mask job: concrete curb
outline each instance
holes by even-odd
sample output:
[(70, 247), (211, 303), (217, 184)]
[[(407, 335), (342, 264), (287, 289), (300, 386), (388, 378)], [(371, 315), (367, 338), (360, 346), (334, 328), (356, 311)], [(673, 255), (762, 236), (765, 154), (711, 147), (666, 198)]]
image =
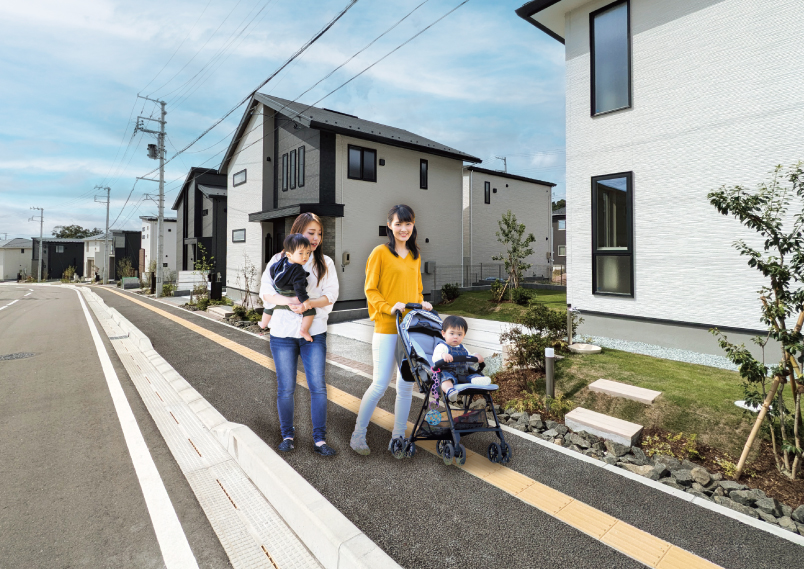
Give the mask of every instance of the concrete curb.
[(181, 398), (186, 402), (202, 423), (219, 441), (290, 528), (299, 538), (325, 569), (392, 569), (401, 567), (286, 462), (247, 426), (230, 422), (194, 389), (153, 347), (149, 339), (118, 312), (104, 303), (113, 320), (135, 340), (143, 353)]

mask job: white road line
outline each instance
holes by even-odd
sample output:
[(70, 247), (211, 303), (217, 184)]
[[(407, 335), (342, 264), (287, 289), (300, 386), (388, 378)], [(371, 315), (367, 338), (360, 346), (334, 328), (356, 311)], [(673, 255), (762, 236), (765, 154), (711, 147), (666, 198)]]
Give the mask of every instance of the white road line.
[(191, 550), (185, 534), (170, 500), (163, 482), (154, 463), (110, 359), (86, 304), (80, 291), (76, 291), (88, 324), (112, 398), (146, 503), (165, 564), (167, 569), (198, 569), (198, 565)]
[(10, 303), (2, 307), (0, 307), (0, 310), (2, 310), (9, 307), (10, 306), (19, 301), (19, 299), (17, 299), (10, 302)]
[(26, 297), (30, 295), (31, 294), (33, 293), (31, 292), (29, 292), (24, 295)]

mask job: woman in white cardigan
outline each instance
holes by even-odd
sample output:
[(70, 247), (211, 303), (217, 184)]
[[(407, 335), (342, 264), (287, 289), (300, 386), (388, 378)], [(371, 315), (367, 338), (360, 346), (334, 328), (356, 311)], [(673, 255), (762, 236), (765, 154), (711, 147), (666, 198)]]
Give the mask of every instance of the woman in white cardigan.
[[(280, 451), (287, 452), (294, 449), (294, 399), (298, 358), (301, 357), (310, 393), (314, 443), (313, 451), (323, 456), (333, 456), (337, 452), (325, 443), (327, 399), (325, 375), (327, 320), (340, 291), (334, 262), (323, 253), (321, 246), (323, 239), (323, 224), (316, 214), (304, 213), (297, 217), (291, 229), (291, 233), (300, 233), (310, 241), (313, 253), (304, 268), (309, 273), (307, 291), (309, 298), (304, 304), (294, 297), (285, 297), (276, 292), (269, 271), (270, 267), (280, 260), (282, 253), (276, 254), (269, 262), (262, 277), (260, 295), (265, 307), (287, 305), (288, 309), (275, 310), (270, 321), (270, 348), (275, 363), (277, 382), (277, 404), (282, 440), (278, 447)], [(312, 342), (305, 340), (300, 333), (303, 312), (312, 308), (317, 310), (308, 332), (313, 338)]]

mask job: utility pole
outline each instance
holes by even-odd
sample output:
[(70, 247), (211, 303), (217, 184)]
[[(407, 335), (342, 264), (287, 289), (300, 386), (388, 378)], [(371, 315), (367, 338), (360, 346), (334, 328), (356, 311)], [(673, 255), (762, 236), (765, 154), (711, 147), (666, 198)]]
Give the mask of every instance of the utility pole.
[(108, 284), (109, 264), (109, 221), (110, 187), (99, 186), (95, 186), (95, 189), (107, 190), (106, 201), (100, 200), (97, 199), (103, 196), (95, 196), (93, 201), (100, 203), (106, 203), (106, 227), (104, 243), (104, 254), (105, 256), (103, 268), (103, 277), (102, 284)]
[[(43, 208), (35, 207), (31, 207), (30, 210), (39, 210), (40, 232), (39, 253), (38, 276), (38, 282), (41, 282), (42, 278), (42, 274), (43, 258), (42, 254), (43, 248), (43, 214)], [(37, 216), (34, 216), (29, 219), (29, 221), (35, 221)]]
[(7, 240), (7, 235), (9, 234), (5, 233), (4, 232), (4, 236), (3, 240)]
[[(157, 135), (158, 145), (148, 144), (148, 157), (154, 159), (158, 158), (160, 163), (159, 172), (159, 189), (158, 212), (157, 241), (156, 284), (156, 297), (162, 297), (163, 278), (164, 248), (163, 238), (164, 216), (164, 188), (165, 128), (166, 123), (165, 119), (166, 113), (164, 101), (152, 99), (138, 95), (138, 97), (160, 104), (161, 108), (161, 116), (159, 120), (148, 117), (139, 116), (135, 132), (138, 130), (144, 132)], [(144, 128), (144, 120), (157, 121), (160, 125), (160, 131), (151, 130)]]
[(507, 173), (507, 157), (505, 157), (495, 156), (495, 158), (502, 160), (504, 163), (504, 172)]

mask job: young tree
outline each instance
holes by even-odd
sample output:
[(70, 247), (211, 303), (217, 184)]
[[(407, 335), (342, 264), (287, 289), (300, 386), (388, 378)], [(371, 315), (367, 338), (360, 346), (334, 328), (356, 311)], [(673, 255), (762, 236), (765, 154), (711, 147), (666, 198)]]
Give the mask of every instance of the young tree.
[[(736, 241), (734, 245), (741, 255), (748, 257), (748, 265), (760, 271), (767, 283), (758, 291), (762, 309), (762, 321), (767, 327), (767, 335), (753, 340), (763, 347), (770, 337), (781, 344), (780, 361), (770, 367), (757, 360), (743, 345), (734, 345), (719, 331), (713, 330), (726, 354), (739, 368), (743, 378), (747, 401), (764, 402), (737, 466), (736, 478), (740, 477), (747, 455), (763, 421), (768, 418), (772, 444), (778, 470), (794, 480), (801, 468), (802, 450), (802, 424), (801, 407), (804, 385), (802, 370), (804, 363), (804, 336), (801, 331), (804, 324), (804, 171), (800, 162), (784, 171), (781, 165), (774, 169), (770, 182), (761, 184), (754, 192), (739, 186), (722, 188), (708, 195), (709, 202), (722, 214), (734, 216), (745, 226), (757, 232), (764, 239), (762, 249), (750, 246), (743, 240)], [(794, 407), (788, 411), (783, 395), (788, 384)], [(773, 378), (768, 389), (769, 377)]]
[(555, 211), (562, 208), (566, 207), (566, 201), (565, 199), (561, 199), (557, 201), (552, 203), (552, 210)]
[(506, 247), (506, 252), (491, 257), (495, 260), (504, 262), (510, 288), (514, 289), (519, 288), (524, 271), (533, 266), (522, 261), (534, 252), (530, 246), (535, 241), (535, 237), (530, 233), (525, 236), (525, 225), (518, 223), (515, 215), (509, 210), (498, 222), (500, 229), (496, 234), (498, 241)]
[(67, 226), (55, 226), (52, 232), (52, 235), (57, 238), (62, 238), (81, 239), (100, 234), (104, 231), (99, 228), (90, 229), (81, 227), (80, 225), (69, 225)]

